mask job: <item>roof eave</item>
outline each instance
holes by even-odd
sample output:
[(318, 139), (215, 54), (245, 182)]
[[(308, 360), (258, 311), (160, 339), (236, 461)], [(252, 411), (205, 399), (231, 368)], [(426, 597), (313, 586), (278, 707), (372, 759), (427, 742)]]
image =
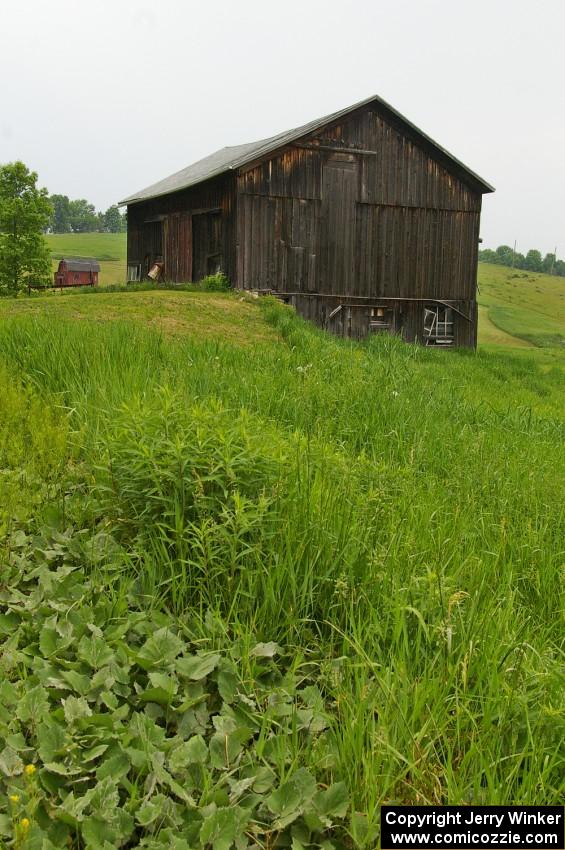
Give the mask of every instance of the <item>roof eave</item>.
[[(374, 103), (378, 105), (394, 119), (414, 134), (425, 146), (429, 146), (448, 169), (452, 168), (459, 178), (481, 194), (493, 193), (496, 189), (439, 144), (378, 95), (374, 95), (355, 104), (302, 126), (294, 132), (282, 133), (265, 141), (266, 145), (236, 159), (231, 165), (217, 169), (204, 177), (175, 188), (140, 196), (133, 195), (119, 202), (117, 206), (128, 206), (179, 192), (200, 184), (223, 174), (240, 169), (254, 162), (260, 161), (293, 143), (335, 123), (345, 116)], [(280, 137), (280, 144), (272, 143)]]

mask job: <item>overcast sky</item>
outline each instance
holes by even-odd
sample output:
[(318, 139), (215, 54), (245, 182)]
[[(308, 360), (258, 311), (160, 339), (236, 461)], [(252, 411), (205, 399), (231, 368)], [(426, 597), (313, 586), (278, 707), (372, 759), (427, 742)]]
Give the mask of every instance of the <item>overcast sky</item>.
[(51, 192), (86, 198), (102, 209), (219, 148), (269, 136), (377, 93), (496, 188), (496, 193), (484, 197), (482, 227), (484, 247), (516, 242), (520, 252), (532, 247), (565, 254), (565, 0), (325, 0), (273, 2), (269, 0), (153, 0), (0, 0), (0, 163), (20, 159), (39, 174), (40, 183)]

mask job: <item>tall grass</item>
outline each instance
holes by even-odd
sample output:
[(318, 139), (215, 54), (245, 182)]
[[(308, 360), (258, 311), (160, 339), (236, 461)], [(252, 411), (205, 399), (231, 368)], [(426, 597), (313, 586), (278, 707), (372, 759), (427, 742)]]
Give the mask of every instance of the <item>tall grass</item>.
[(334, 717), (332, 762), (335, 775), (347, 781), (356, 813), (350, 825), (355, 846), (374, 846), (378, 804), (384, 801), (470, 803), (555, 803), (564, 789), (562, 595), (564, 548), (564, 482), (562, 374), (508, 355), (429, 351), (381, 337), (360, 345), (333, 339), (307, 326), (285, 308), (267, 300), (260, 305), (284, 343), (239, 350), (216, 342), (168, 341), (139, 327), (12, 320), (0, 326), (0, 354), (12, 373), (65, 412), (91, 482), (83, 519), (109, 531), (123, 552), (122, 577), (144, 598), (171, 608), (197, 632), (199, 619), (212, 610), (225, 624), (225, 639), (246, 633), (292, 646), (313, 665)]

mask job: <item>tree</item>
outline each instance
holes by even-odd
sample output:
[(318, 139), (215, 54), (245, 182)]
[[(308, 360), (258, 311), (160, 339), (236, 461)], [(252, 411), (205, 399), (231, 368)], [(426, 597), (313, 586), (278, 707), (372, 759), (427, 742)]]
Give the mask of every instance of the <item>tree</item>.
[(489, 263), (498, 263), (498, 257), (495, 251), (491, 249), (483, 249), (478, 252), (479, 261)]
[(51, 280), (51, 264), (49, 251), (43, 233), (48, 225), (52, 212), (46, 189), (37, 187), (37, 174), (28, 170), (24, 163), (17, 161), (0, 167), (0, 293), (16, 294), (29, 285), (43, 285)]
[(530, 271), (536, 272), (540, 272), (543, 270), (542, 259), (540, 251), (534, 249), (530, 249), (526, 255), (524, 268)]
[(49, 199), (52, 205), (53, 211), (50, 222), (50, 227), (54, 233), (67, 233), (71, 231), (70, 208), (70, 204), (68, 196), (57, 194), (52, 194)]
[(105, 228), (108, 232), (115, 233), (121, 232), (124, 229), (123, 224), (122, 216), (117, 206), (114, 205), (108, 208), (104, 214), (104, 224)]
[(510, 246), (504, 245), (500, 245), (496, 250), (497, 258), (499, 258), (495, 261), (502, 265), (512, 266), (514, 251)]
[(547, 253), (542, 262), (543, 271), (549, 274), (553, 274), (556, 260), (556, 256), (555, 253)]
[(91, 232), (98, 229), (98, 220), (94, 205), (83, 199), (71, 200), (69, 204), (70, 212), (70, 221), (73, 232)]

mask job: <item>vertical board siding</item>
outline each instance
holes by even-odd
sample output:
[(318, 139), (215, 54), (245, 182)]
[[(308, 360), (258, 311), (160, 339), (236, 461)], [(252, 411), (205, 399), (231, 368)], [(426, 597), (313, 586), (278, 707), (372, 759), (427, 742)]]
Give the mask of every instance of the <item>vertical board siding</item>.
[(309, 150), (293, 147), (270, 159), (245, 171), (240, 178), (238, 191), (256, 195), (266, 195), (272, 197), (298, 197), (304, 199), (317, 200), (321, 199), (322, 157), (318, 151)]
[[(236, 196), (234, 175), (229, 174), (208, 181), (192, 188), (128, 206), (128, 262), (142, 262), (147, 254), (153, 262), (156, 254), (162, 254), (164, 261), (164, 278), (173, 282), (192, 281), (193, 272), (192, 212), (206, 210), (219, 210), (221, 223), (208, 229), (201, 238), (208, 241), (199, 244), (200, 255), (220, 253), (222, 257), (222, 268), (232, 281), (237, 282), (236, 251)], [(156, 252), (156, 240), (146, 220), (161, 218), (162, 247)], [(221, 244), (219, 252), (217, 244), (219, 238)], [(201, 274), (198, 267), (195, 274)]]
[[(423, 308), (427, 298), (459, 303), (462, 314), (455, 321), (456, 344), (476, 344), (476, 305), (475, 300), (481, 192), (470, 174), (451, 162), (431, 143), (404, 125), (383, 105), (370, 104), (260, 160), (189, 189), (128, 206), (128, 259), (139, 262), (163, 252), (166, 279), (179, 281), (202, 277), (218, 255), (222, 257), (222, 267), (235, 286), (285, 294), (304, 315), (335, 332), (358, 336), (368, 332), (370, 307), (362, 308), (362, 298), (372, 303), (381, 298), (393, 305), (394, 329), (408, 339), (420, 339), (423, 332)], [(341, 297), (344, 307), (328, 319)]]

